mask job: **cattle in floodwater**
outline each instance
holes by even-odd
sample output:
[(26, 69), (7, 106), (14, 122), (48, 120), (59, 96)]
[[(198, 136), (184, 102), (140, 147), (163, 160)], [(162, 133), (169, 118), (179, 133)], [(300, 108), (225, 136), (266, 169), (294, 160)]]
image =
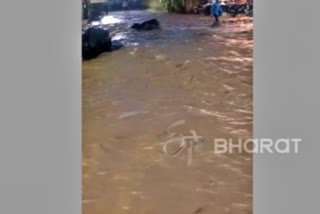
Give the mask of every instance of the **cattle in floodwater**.
[(112, 43), (111, 38), (108, 31), (104, 29), (96, 27), (91, 27), (88, 29), (83, 31), (82, 36), (82, 54), (83, 58), (92, 58), (97, 56), (103, 52), (110, 51), (111, 51), (112, 47)]
[(160, 24), (158, 20), (156, 19), (150, 19), (150, 20), (140, 23), (136, 23), (131, 26), (131, 28), (135, 29), (139, 31), (146, 31), (158, 29), (160, 28)]

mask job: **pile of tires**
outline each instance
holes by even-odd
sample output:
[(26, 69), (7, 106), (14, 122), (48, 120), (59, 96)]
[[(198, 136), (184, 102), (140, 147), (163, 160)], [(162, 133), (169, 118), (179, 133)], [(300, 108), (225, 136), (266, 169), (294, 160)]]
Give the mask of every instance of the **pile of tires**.
[(246, 4), (233, 4), (235, 5), (230, 5), (230, 6), (228, 10), (229, 15), (230, 13), (230, 16), (234, 17), (240, 14), (245, 14)]

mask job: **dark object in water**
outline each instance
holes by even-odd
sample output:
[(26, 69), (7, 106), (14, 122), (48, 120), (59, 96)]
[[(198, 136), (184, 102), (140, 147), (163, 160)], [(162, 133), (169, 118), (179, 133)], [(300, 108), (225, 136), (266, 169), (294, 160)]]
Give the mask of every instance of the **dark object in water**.
[(114, 51), (119, 49), (123, 47), (124, 46), (120, 40), (113, 40), (112, 42), (111, 51)]
[(229, 11), (229, 13), (232, 17), (236, 17), (239, 14), (244, 14), (248, 16), (253, 16), (253, 5), (251, 4), (242, 4), (238, 5), (234, 5), (230, 6), (228, 13)]
[(111, 38), (108, 31), (101, 28), (96, 27), (92, 27), (82, 32), (82, 54), (83, 58), (92, 58), (98, 56), (101, 52), (111, 51), (112, 44), (111, 39)]
[(135, 29), (139, 31), (147, 31), (157, 29), (161, 28), (160, 27), (160, 25), (157, 19), (153, 19), (140, 23), (136, 23), (131, 26), (131, 28)]
[(91, 21), (99, 21), (106, 15), (108, 14), (101, 8), (97, 8), (95, 9), (91, 12)]

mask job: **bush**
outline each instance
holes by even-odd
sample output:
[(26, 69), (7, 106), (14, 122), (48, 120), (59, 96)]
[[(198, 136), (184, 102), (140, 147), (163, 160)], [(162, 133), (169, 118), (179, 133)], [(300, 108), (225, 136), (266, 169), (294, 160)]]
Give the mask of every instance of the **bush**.
[(162, 0), (161, 2), (164, 8), (168, 10), (168, 12), (184, 12), (185, 10), (185, 4), (184, 0)]

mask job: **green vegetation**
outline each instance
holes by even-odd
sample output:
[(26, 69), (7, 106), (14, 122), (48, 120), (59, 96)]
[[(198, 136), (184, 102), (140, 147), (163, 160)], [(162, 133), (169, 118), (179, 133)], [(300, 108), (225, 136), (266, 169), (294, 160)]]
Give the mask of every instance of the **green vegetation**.
[(185, 10), (185, 0), (162, 0), (161, 3), (164, 8), (168, 10), (168, 12), (184, 12)]
[(147, 1), (147, 7), (154, 10), (158, 10), (161, 11), (165, 9), (162, 4), (161, 4), (159, 0), (151, 0)]

